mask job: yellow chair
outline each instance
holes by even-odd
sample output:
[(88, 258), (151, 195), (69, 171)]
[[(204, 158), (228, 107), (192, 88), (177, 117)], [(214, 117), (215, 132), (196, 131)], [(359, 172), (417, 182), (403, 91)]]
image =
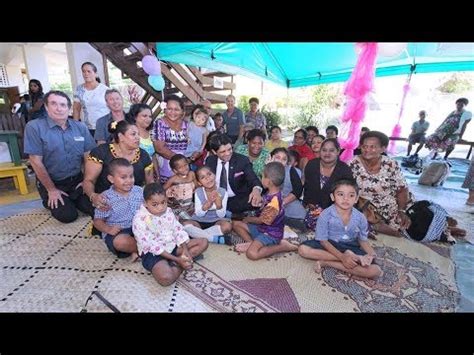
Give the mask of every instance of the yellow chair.
[(0, 178), (10, 177), (14, 177), (14, 182), (15, 188), (19, 190), (22, 195), (28, 194), (28, 190), (26, 181), (25, 177), (25, 173), (27, 166), (23, 164), (17, 166), (13, 163), (0, 163)]

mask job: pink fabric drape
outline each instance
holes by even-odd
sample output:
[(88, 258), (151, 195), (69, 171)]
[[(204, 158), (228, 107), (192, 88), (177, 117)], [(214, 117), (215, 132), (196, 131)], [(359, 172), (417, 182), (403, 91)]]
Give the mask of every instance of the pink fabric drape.
[[(405, 100), (410, 89), (410, 87), (411, 73), (405, 85), (404, 84), (403, 91), (403, 95), (397, 123), (394, 127), (392, 131), (391, 137), (396, 137), (396, 138), (400, 137), (401, 133), (401, 128), (400, 121), (403, 114), (405, 104)], [(390, 140), (389, 146), (387, 150), (389, 154), (393, 154), (395, 153), (396, 143), (398, 141), (392, 140)]]
[(341, 133), (339, 140), (341, 147), (345, 149), (339, 158), (346, 163), (353, 158), (353, 149), (358, 148), (361, 124), (364, 118), (367, 107), (367, 99), (369, 92), (373, 91), (373, 86), (375, 75), (375, 67), (378, 48), (377, 43), (357, 43), (359, 54), (356, 65), (346, 85), (344, 93), (346, 97), (346, 107), (341, 119), (342, 126)]

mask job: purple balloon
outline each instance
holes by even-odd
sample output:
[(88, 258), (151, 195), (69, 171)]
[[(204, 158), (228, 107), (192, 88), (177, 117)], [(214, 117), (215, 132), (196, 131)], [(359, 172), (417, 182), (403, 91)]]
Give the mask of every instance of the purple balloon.
[(142, 67), (145, 72), (149, 75), (153, 75), (160, 76), (161, 74), (161, 68), (160, 63), (156, 57), (152, 55), (147, 55), (142, 58)]

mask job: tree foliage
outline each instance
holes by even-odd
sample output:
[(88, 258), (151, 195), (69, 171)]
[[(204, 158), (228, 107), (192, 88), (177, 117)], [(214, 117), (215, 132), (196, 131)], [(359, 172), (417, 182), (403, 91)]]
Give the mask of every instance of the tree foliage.
[(288, 106), (289, 106), (294, 114), (287, 116), (287, 125), (291, 128), (305, 127), (311, 125), (315, 125), (319, 128), (324, 128), (328, 125), (337, 123), (337, 118), (333, 109), (337, 109), (341, 105), (343, 97), (340, 88), (334, 85), (319, 85), (309, 89), (308, 93), (302, 97), (292, 100), (291, 98)]
[(241, 97), (240, 95), (238, 102), (237, 107), (242, 111), (244, 115), (251, 110), (248, 102), (251, 96), (243, 95)]
[(462, 93), (469, 90), (473, 88), (473, 84), (474, 76), (470, 73), (453, 73), (450, 78), (442, 83), (437, 89), (438, 90), (443, 93)]

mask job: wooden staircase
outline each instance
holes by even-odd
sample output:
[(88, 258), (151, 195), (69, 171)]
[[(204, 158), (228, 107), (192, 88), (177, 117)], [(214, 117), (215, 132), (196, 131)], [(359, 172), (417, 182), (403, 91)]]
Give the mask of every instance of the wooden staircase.
[[(215, 92), (225, 90), (232, 92), (235, 88), (232, 75), (218, 72), (204, 73), (198, 68), (181, 64), (161, 62), (161, 68), (162, 74), (165, 80), (165, 89), (161, 92), (155, 91), (148, 83), (148, 76), (141, 66), (141, 60), (144, 56), (152, 53), (156, 56), (156, 47), (154, 42), (89, 42), (92, 46), (102, 54), (103, 58), (109, 60), (128, 77), (145, 90), (145, 94), (140, 101), (149, 105), (152, 109), (153, 117), (157, 117), (161, 110), (160, 103), (164, 97), (170, 94), (177, 94), (181, 93), (185, 103), (187, 114), (189, 114), (193, 105), (200, 103), (203, 99), (207, 99), (214, 103), (225, 103), (225, 99), (226, 95)], [(224, 88), (220, 89), (213, 86), (214, 81), (212, 76), (230, 77), (230, 81), (224, 81)], [(108, 74), (106, 73), (106, 81), (108, 81)]]

